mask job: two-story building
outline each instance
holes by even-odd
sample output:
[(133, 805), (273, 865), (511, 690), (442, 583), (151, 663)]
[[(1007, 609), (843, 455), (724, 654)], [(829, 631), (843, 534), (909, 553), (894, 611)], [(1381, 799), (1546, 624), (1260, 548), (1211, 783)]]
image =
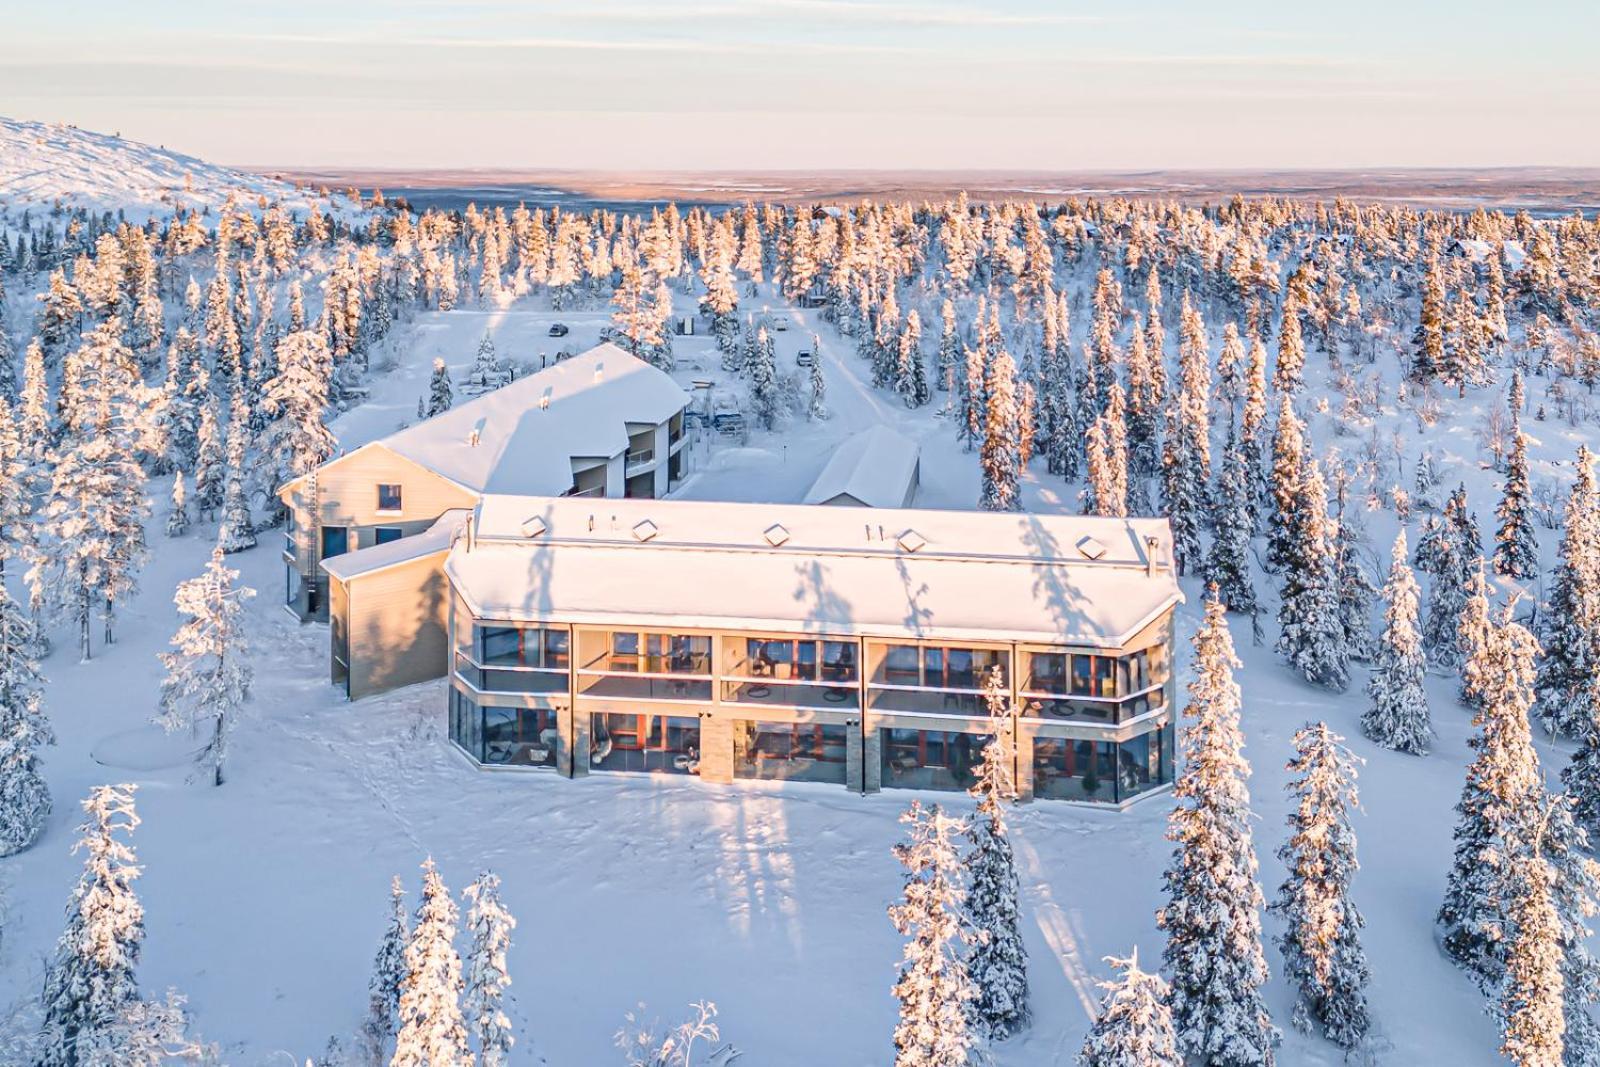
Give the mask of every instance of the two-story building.
[[(853, 507), (563, 498), (488, 494), (446, 549), (450, 737), (478, 767), (578, 775), (612, 772), (698, 775), (705, 780), (769, 779), (825, 782), (863, 793), (887, 788), (962, 789), (969, 785), (983, 744), (998, 728), (1010, 733), (1023, 795), (1123, 805), (1171, 782), (1173, 754), (1172, 611), (1181, 598), (1171, 562), (1171, 532), (1166, 520)], [(984, 681), (997, 670), (1009, 709), (996, 720), (985, 703)]]
[[(612, 344), (604, 344), (336, 458), (280, 490), (290, 514), (284, 547), (284, 604), (299, 617), (331, 620), (336, 658), (345, 661), (345, 683), (352, 697), (440, 675), (444, 669), (445, 600), (440, 569), (451, 533), (487, 493), (588, 497), (662, 497), (686, 471), (684, 411), (690, 398), (669, 376)], [(425, 655), (433, 637), (440, 655)]]

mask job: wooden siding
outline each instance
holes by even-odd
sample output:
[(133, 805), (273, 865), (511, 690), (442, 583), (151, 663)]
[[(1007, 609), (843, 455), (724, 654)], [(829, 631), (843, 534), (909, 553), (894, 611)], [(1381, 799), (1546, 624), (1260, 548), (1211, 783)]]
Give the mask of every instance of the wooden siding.
[[(350, 551), (376, 544), (376, 527), (398, 527), (408, 535), (427, 529), (446, 510), (475, 507), (479, 496), (381, 445), (372, 445), (328, 463), (318, 472), (319, 526), (342, 526), (351, 529)], [(304, 479), (285, 492), (287, 505), (294, 511), (295, 558), (302, 574), (313, 575), (315, 563), (310, 535), (309, 479)], [(402, 509), (398, 512), (380, 512), (377, 508), (377, 485), (398, 483), (402, 488)]]
[(350, 649), (350, 695), (353, 699), (445, 675), (448, 661), (447, 623), (449, 595), (442, 567), (447, 551), (442, 551), (353, 578), (347, 583), (333, 582), (334, 588), (344, 587)]

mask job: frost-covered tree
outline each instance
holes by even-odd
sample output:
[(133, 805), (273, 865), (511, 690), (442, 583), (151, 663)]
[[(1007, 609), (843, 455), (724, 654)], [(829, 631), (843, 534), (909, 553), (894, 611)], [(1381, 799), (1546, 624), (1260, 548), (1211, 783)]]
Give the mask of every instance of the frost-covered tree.
[(1086, 513), (1111, 517), (1123, 517), (1128, 514), (1129, 476), (1124, 400), (1121, 386), (1113, 379), (1104, 391), (1108, 398), (1106, 410), (1091, 424), (1086, 449)]
[(465, 986), (463, 1003), (468, 1031), (478, 1051), (478, 1063), (483, 1067), (504, 1067), (515, 1041), (510, 1020), (502, 1005), (511, 981), (507, 968), (506, 956), (516, 922), (500, 900), (498, 876), (485, 871), (463, 892), (468, 901), (467, 928), (472, 936), (465, 962)]
[(435, 358), (423, 417), (431, 418), (450, 409), (453, 401), (453, 391), (447, 367), (443, 359)]
[(404, 903), (404, 892), (400, 878), (396, 875), (391, 883), (389, 920), (375, 955), (372, 975), (369, 981), (369, 1003), (368, 1014), (362, 1025), (361, 1037), (370, 1061), (376, 1064), (388, 1063), (390, 1045), (398, 1026), (400, 995), (406, 976), (406, 948), (410, 938), (408, 919)]
[(1347, 520), (1341, 485), (1339, 510), (1333, 521), (1334, 526), (1333, 543), (1334, 566), (1338, 605), (1337, 610), (1347, 656), (1351, 659), (1363, 661), (1371, 660), (1374, 644), (1371, 629), (1371, 610), (1377, 591), (1368, 577), (1358, 550), (1358, 531), (1353, 521)]
[(908, 840), (895, 846), (894, 854), (906, 871), (902, 902), (889, 907), (889, 917), (897, 932), (907, 938), (898, 978), (892, 990), (900, 1005), (894, 1036), (894, 1067), (964, 1067), (976, 1063), (983, 1044), (971, 1005), (979, 994), (967, 969), (964, 949), (975, 937), (964, 921), (965, 891), (962, 866), (955, 840), (962, 827), (962, 820), (946, 814), (938, 804), (926, 809), (915, 800), (900, 820), (910, 826)]
[(201, 409), (197, 439), (198, 450), (194, 478), (194, 504), (197, 515), (201, 521), (214, 521), (223, 503), (226, 455), (223, 431), (220, 425), (214, 400), (208, 397)]
[(1327, 513), (1326, 491), (1319, 463), (1309, 456), (1299, 482), (1293, 511), (1287, 516), (1278, 620), (1281, 631), (1275, 649), (1309, 682), (1343, 692), (1349, 680), (1349, 651), (1339, 610), (1338, 577), (1330, 518)]
[(1485, 651), (1493, 637), (1494, 625), (1491, 615), (1490, 598), (1491, 589), (1481, 559), (1475, 567), (1468, 581), (1466, 599), (1459, 612), (1456, 648), (1460, 665), (1459, 696), (1464, 704), (1475, 710), (1480, 706), (1488, 681), (1480, 675), (1490, 664)]
[(471, 1067), (473, 1060), (468, 1044), (461, 1004), (463, 985), (461, 961), (453, 944), (459, 913), (430, 856), (423, 865), (423, 890), (405, 955), (405, 972), (399, 1003), (400, 1026), (390, 1067)]
[(174, 473), (173, 487), (166, 527), (167, 537), (179, 537), (186, 533), (191, 523), (186, 493), (184, 472), (180, 469)]
[(1118, 980), (1099, 983), (1105, 991), (1097, 1017), (1078, 1055), (1078, 1067), (1183, 1067), (1184, 1061), (1178, 1050), (1168, 998), (1169, 986), (1159, 975), (1141, 971), (1136, 951), (1127, 959), (1108, 957), (1106, 961), (1122, 972)]
[(1277, 940), (1284, 957), (1286, 978), (1297, 991), (1293, 1019), (1298, 1030), (1321, 1034), (1346, 1050), (1360, 1045), (1371, 1027), (1365, 991), (1370, 971), (1358, 936), (1365, 922), (1350, 897), (1350, 882), (1359, 867), (1350, 811), (1359, 807), (1356, 785), (1358, 759), (1342, 745), (1343, 739), (1320, 721), (1300, 729), (1294, 737), (1296, 756), (1287, 767), (1291, 776), (1285, 788), (1295, 803), (1288, 817), (1290, 837), (1277, 852), (1288, 873), (1271, 908), (1285, 923), (1285, 931)]
[(102, 1044), (100, 1030), (116, 1025), (123, 1012), (139, 1000), (135, 974), (144, 938), (143, 911), (132, 884), (141, 875), (133, 848), (127, 841), (140, 822), (135, 810), (133, 785), (96, 786), (82, 804), (86, 817), (73, 852), (85, 852), (84, 868), (67, 908), (67, 923), (45, 976), (40, 1050), (36, 1067), (88, 1067), (81, 1049)]
[(23, 609), (11, 596), (4, 583), (0, 581), (0, 858), (27, 849), (37, 840), (52, 809), (51, 794), (41, 772), (37, 749), (54, 741), (53, 731), (42, 707), (43, 678), (39, 674), (34, 627)]
[(1205, 579), (1228, 609), (1254, 618), (1260, 608), (1251, 573), (1251, 543), (1255, 522), (1256, 489), (1251, 483), (1248, 459), (1237, 441), (1233, 422), (1230, 418), (1227, 442), (1223, 455), (1218, 485), (1212, 495), (1214, 503), (1213, 521), (1215, 532), (1205, 563)]
[(1305, 352), (1298, 312), (1294, 307), (1285, 306), (1279, 333), (1273, 383), (1275, 390), (1287, 400), (1302, 388)]
[(1471, 595), (1473, 576), (1482, 566), (1482, 554), (1478, 542), (1475, 519), (1468, 514), (1465, 487), (1458, 487), (1447, 502), (1443, 518), (1419, 540), (1416, 565), (1432, 574), (1424, 622), (1423, 643), (1432, 664), (1444, 670), (1460, 665), (1461, 616)]
[(1562, 772), (1561, 781), (1572, 804), (1572, 817), (1591, 839), (1600, 839), (1600, 674), (1597, 674), (1586, 690), (1582, 691), (1573, 711), (1585, 715), (1586, 724), (1568, 765)]
[(1262, 893), (1252, 838), (1248, 775), (1239, 722), (1240, 692), (1232, 672), (1238, 666), (1222, 603), (1212, 594), (1206, 601), (1204, 620), (1194, 639), (1193, 674), (1184, 711), (1183, 768), (1174, 785), (1175, 806), (1169, 818), (1167, 836), (1176, 846), (1163, 879), (1167, 901), (1156, 917), (1168, 936), (1163, 958), (1172, 985), (1170, 1003), (1180, 1046), (1193, 1061), (1222, 1067), (1271, 1066), (1278, 1037), (1260, 992), (1268, 977), (1261, 932)]
[(1512, 860), (1512, 879), (1515, 889), (1508, 906), (1511, 934), (1499, 1005), (1502, 1027), (1501, 1053), (1519, 1067), (1560, 1067), (1565, 1061), (1565, 991), (1560, 918), (1552, 891), (1553, 874), (1550, 864), (1534, 850)]
[(235, 387), (226, 437), (226, 461), (219, 545), (224, 553), (233, 553), (254, 547), (257, 543), (247, 487), (247, 468), (250, 452), (249, 413), (245, 405), (244, 389)]
[(817, 421), (826, 420), (829, 416), (826, 401), (826, 382), (821, 365), (820, 343), (817, 335), (812, 334), (812, 348), (813, 358), (809, 373), (808, 418)]
[(1593, 456), (1586, 447), (1580, 447), (1575, 461), (1576, 475), (1566, 506), (1565, 520), (1549, 599), (1542, 612), (1547, 621), (1537, 679), (1539, 710), (1546, 727), (1568, 736), (1581, 736), (1590, 729), (1584, 709), (1575, 706), (1600, 672), (1600, 494), (1596, 488)]
[(1291, 400), (1286, 397), (1280, 406), (1273, 443), (1273, 461), (1269, 477), (1271, 507), (1268, 511), (1266, 562), (1269, 570), (1280, 572), (1294, 561), (1297, 548), (1293, 533), (1301, 521), (1299, 513), (1304, 501), (1304, 476), (1306, 472), (1305, 426), (1298, 416)]
[(968, 953), (967, 968), (977, 992), (971, 1008), (989, 1038), (1002, 1039), (1026, 1029), (1030, 1020), (1026, 951), (1020, 931), (1019, 881), (1005, 817), (1006, 805), (1015, 799), (1014, 715), (1000, 670), (995, 667), (984, 677), (984, 693), (992, 736), (984, 748), (976, 779), (968, 791), (979, 803), (965, 830), (971, 847), (964, 858), (968, 879), (966, 910), (970, 927), (979, 934)]
[(1530, 513), (1530, 491), (1525, 436), (1518, 427), (1513, 427), (1513, 443), (1501, 500), (1495, 512), (1501, 523), (1497, 531), (1493, 556), (1493, 569), (1497, 574), (1516, 579), (1528, 579), (1537, 574), (1539, 567), (1537, 541)]
[(778, 374), (776, 365), (775, 344), (765, 325), (761, 325), (755, 332), (753, 346), (746, 357), (745, 370), (751, 384), (751, 394), (757, 417), (764, 429), (771, 430), (776, 426), (780, 415)]
[(1015, 383), (1016, 368), (1011, 356), (1003, 349), (995, 354), (984, 385), (987, 400), (983, 424), (983, 440), (980, 452), (982, 475), (982, 493), (979, 506), (988, 511), (1015, 511), (1021, 509), (1019, 484), (1020, 470), (1019, 440), (1020, 422)]
[(197, 775), (202, 773), (216, 785), (222, 785), (229, 738), (249, 694), (254, 675), (243, 625), (243, 603), (256, 595), (252, 588), (234, 586), (240, 572), (225, 566), (222, 545), (216, 546), (204, 573), (179, 584), (173, 599), (184, 621), (170, 641), (174, 650), (158, 654), (166, 673), (160, 692), (160, 713), (155, 721), (170, 733), (187, 730), (192, 737), (203, 732), (210, 734), (196, 754)]
[[(301, 331), (288, 334), (277, 343), (279, 374), (265, 383), (261, 403), (262, 410), (269, 418), (262, 440), (270, 473), (267, 500), (277, 502), (279, 489), (286, 483), (305, 475), (333, 456), (337, 442), (323, 422), (329, 399), (329, 387), (333, 363), (324, 338), (319, 331)], [(233, 425), (229, 426), (229, 450), (233, 450)], [(436, 360), (435, 383), (442, 363)], [(230, 453), (229, 468), (235, 465)]]
[(1201, 560), (1200, 534), (1211, 468), (1209, 430), (1210, 390), (1210, 366), (1203, 321), (1185, 293), (1182, 315), (1183, 331), (1179, 368), (1179, 390), (1169, 401), (1163, 441), (1162, 503), (1173, 529), (1174, 550), (1180, 575)]
[(1395, 541), (1390, 572), (1383, 590), (1385, 605), (1383, 630), (1367, 689), (1370, 703), (1361, 720), (1363, 733), (1377, 743), (1398, 751), (1419, 755), (1427, 753), (1433, 731), (1424, 683), (1426, 660), (1421, 645), (1418, 616), (1419, 589), (1408, 563), (1408, 547), (1403, 529)]

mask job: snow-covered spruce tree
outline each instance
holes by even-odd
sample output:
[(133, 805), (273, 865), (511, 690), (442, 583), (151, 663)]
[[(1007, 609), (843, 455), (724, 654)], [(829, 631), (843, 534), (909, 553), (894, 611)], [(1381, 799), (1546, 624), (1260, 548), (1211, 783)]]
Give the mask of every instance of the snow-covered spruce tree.
[(1086, 450), (1087, 465), (1086, 513), (1111, 517), (1125, 517), (1128, 513), (1129, 477), (1124, 398), (1120, 384), (1113, 379), (1105, 389), (1107, 408), (1091, 425)]
[(465, 988), (463, 1000), (467, 1028), (478, 1053), (478, 1063), (483, 1067), (504, 1067), (515, 1041), (511, 1022), (502, 1005), (511, 980), (507, 970), (506, 956), (516, 921), (504, 907), (499, 896), (499, 878), (486, 870), (463, 892), (468, 901), (467, 927), (471, 934), (471, 942), (465, 961)]
[(400, 996), (407, 972), (405, 955), (410, 936), (401, 880), (397, 875), (391, 881), (390, 916), (374, 960), (373, 972), (369, 982), (369, 1003), (368, 1014), (362, 1025), (361, 1037), (369, 1063), (376, 1065), (387, 1064), (390, 1052), (390, 1045), (398, 1026)]
[(12, 599), (4, 583), (0, 581), (0, 857), (12, 855), (29, 847), (37, 840), (52, 809), (51, 795), (39, 768), (38, 748), (54, 742), (53, 730), (42, 708), (43, 680), (38, 669), (33, 624), (19, 604)]
[(983, 424), (983, 438), (980, 454), (982, 481), (981, 509), (993, 511), (1015, 511), (1021, 508), (1019, 486), (1019, 417), (1015, 384), (1015, 365), (1009, 353), (1003, 350), (995, 353), (985, 384), (987, 399)]
[(889, 917), (896, 931), (907, 938), (899, 974), (892, 991), (901, 1005), (894, 1035), (895, 1067), (965, 1067), (978, 1061), (983, 1044), (970, 1003), (979, 996), (964, 959), (964, 949), (975, 937), (964, 921), (965, 891), (962, 866), (955, 842), (963, 821), (945, 813), (937, 803), (928, 809), (915, 800), (900, 820), (910, 826), (908, 841), (895, 846), (894, 854), (906, 871), (902, 902), (889, 907)]
[(1277, 940), (1285, 961), (1285, 976), (1297, 992), (1293, 1023), (1304, 1032), (1319, 1033), (1346, 1050), (1359, 1046), (1371, 1027), (1365, 990), (1370, 974), (1358, 934), (1365, 922), (1350, 897), (1350, 881), (1357, 870), (1356, 837), (1350, 823), (1350, 811), (1359, 807), (1356, 785), (1358, 759), (1342, 745), (1343, 739), (1320, 721), (1302, 728), (1294, 737), (1296, 757), (1288, 766), (1291, 777), (1285, 788), (1296, 803), (1288, 818), (1290, 837), (1277, 852), (1288, 873), (1270, 909), (1285, 922), (1285, 931)]
[(813, 358), (809, 373), (808, 418), (815, 421), (826, 420), (829, 416), (826, 404), (826, 382), (822, 370), (818, 335), (812, 334)]
[(1140, 971), (1136, 950), (1127, 960), (1108, 956), (1105, 961), (1123, 972), (1118, 980), (1099, 983), (1105, 991), (1097, 1017), (1078, 1055), (1078, 1067), (1183, 1067), (1183, 1060), (1178, 1051), (1168, 999), (1169, 988), (1159, 975)]
[(1513, 893), (1508, 903), (1508, 927), (1512, 930), (1498, 1006), (1502, 1024), (1501, 1053), (1519, 1067), (1561, 1067), (1564, 1061), (1565, 1038), (1563, 957), (1560, 943), (1561, 925), (1552, 891), (1553, 873), (1549, 864), (1536, 850), (1522, 853), (1511, 861)]
[(1273, 443), (1273, 462), (1269, 477), (1271, 506), (1268, 510), (1266, 559), (1267, 569), (1280, 572), (1293, 561), (1296, 547), (1292, 532), (1300, 520), (1298, 514), (1303, 498), (1303, 479), (1306, 469), (1305, 427), (1295, 411), (1292, 400), (1286, 396), (1280, 406)]
[(1600, 494), (1596, 487), (1593, 456), (1586, 447), (1580, 447), (1575, 461), (1576, 475), (1566, 506), (1565, 519), (1550, 595), (1542, 615), (1547, 619), (1537, 683), (1539, 710), (1546, 727), (1568, 736), (1581, 736), (1591, 727), (1585, 715), (1574, 705), (1600, 671)]
[(967, 954), (967, 968), (977, 992), (971, 1008), (989, 1039), (1000, 1040), (1026, 1029), (1030, 1020), (1026, 950), (1020, 933), (1019, 882), (1005, 818), (1005, 806), (1015, 799), (1015, 720), (1001, 673), (996, 667), (984, 677), (984, 693), (992, 735), (984, 748), (976, 779), (968, 791), (978, 802), (976, 813), (967, 823), (966, 834), (971, 846), (964, 859), (968, 880), (966, 911), (970, 927), (979, 934)]
[(1437, 920), (1443, 950), (1488, 988), (1494, 988), (1503, 978), (1505, 947), (1501, 926), (1511, 894), (1511, 861), (1529, 844), (1529, 815), (1538, 813), (1542, 789), (1538, 761), (1533, 745), (1527, 714), (1532, 701), (1533, 663), (1538, 644), (1524, 628), (1512, 621), (1508, 605), (1484, 651), (1480, 675), (1485, 681), (1482, 703), (1473, 720), (1480, 732), (1471, 742), (1475, 752), (1458, 805), (1454, 860)]
[(1180, 1046), (1193, 1061), (1219, 1067), (1270, 1067), (1279, 1034), (1271, 1021), (1260, 991), (1269, 976), (1261, 936), (1262, 895), (1250, 824), (1252, 817), (1239, 721), (1240, 693), (1231, 673), (1238, 665), (1222, 604), (1214, 594), (1207, 597), (1204, 620), (1195, 637), (1193, 674), (1184, 711), (1183, 768), (1174, 786), (1175, 806), (1169, 818), (1167, 837), (1177, 845), (1163, 879), (1167, 903), (1157, 912), (1158, 925), (1168, 933), (1163, 959), (1172, 984), (1170, 1003)]
[(1460, 664), (1459, 651), (1460, 618), (1470, 594), (1472, 577), (1483, 562), (1475, 518), (1468, 513), (1466, 493), (1463, 485), (1455, 490), (1447, 502), (1441, 522), (1420, 540), (1417, 551), (1417, 566), (1432, 574), (1424, 621), (1423, 641), (1432, 665), (1448, 670)]
[(776, 426), (779, 415), (779, 393), (774, 341), (764, 324), (756, 329), (753, 346), (745, 360), (745, 372), (751, 385), (751, 396), (757, 418), (763, 429), (772, 430)]
[(196, 776), (203, 774), (215, 785), (222, 785), (229, 738), (244, 703), (249, 699), (253, 676), (243, 624), (243, 603), (255, 595), (254, 589), (234, 586), (240, 572), (226, 567), (221, 544), (217, 545), (203, 574), (180, 583), (173, 599), (184, 621), (170, 641), (175, 651), (158, 653), (167, 674), (160, 689), (160, 712), (155, 721), (170, 733), (186, 729), (192, 737), (204, 731), (210, 734), (196, 754)]
[(1349, 655), (1339, 611), (1338, 578), (1325, 486), (1318, 461), (1308, 456), (1294, 507), (1285, 530), (1286, 542), (1278, 621), (1281, 629), (1275, 649), (1309, 682), (1342, 692), (1349, 681)]
[(1591, 839), (1600, 835), (1600, 674), (1598, 674), (1581, 694), (1574, 711), (1586, 715), (1586, 724), (1568, 765), (1562, 770), (1561, 781), (1572, 804), (1572, 817)]
[(1212, 495), (1214, 503), (1213, 522), (1215, 533), (1206, 558), (1204, 572), (1207, 584), (1216, 588), (1218, 597), (1229, 610), (1248, 615), (1254, 620), (1260, 608), (1251, 573), (1251, 543), (1255, 522), (1256, 489), (1251, 483), (1248, 458), (1237, 442), (1234, 424), (1230, 418), (1227, 440), (1217, 487)]
[[(329, 459), (336, 449), (336, 441), (324, 423), (333, 364), (323, 335), (316, 331), (298, 331), (284, 336), (277, 345), (279, 374), (265, 383), (260, 407), (271, 420), (266, 426), (263, 443), (269, 472), (268, 501), (278, 501), (278, 490), (286, 483), (309, 472)], [(442, 361), (436, 361), (435, 391), (429, 405), (438, 399), (437, 387)], [(445, 409), (449, 407), (448, 376), (444, 377)], [(233, 428), (230, 424), (229, 449), (233, 449)], [(429, 408), (429, 415), (438, 413)]]
[(1183, 342), (1180, 349), (1178, 392), (1169, 399), (1163, 443), (1162, 503), (1173, 529), (1174, 550), (1180, 575), (1201, 560), (1200, 533), (1211, 469), (1209, 417), (1210, 397), (1210, 364), (1205, 342), (1205, 329), (1198, 310), (1192, 307), (1186, 291), (1183, 306)]
[(1365, 662), (1371, 659), (1374, 647), (1371, 625), (1372, 604), (1377, 593), (1364, 568), (1358, 550), (1358, 531), (1353, 520), (1347, 520), (1343, 488), (1341, 484), (1339, 509), (1334, 521), (1333, 549), (1339, 620), (1347, 655), (1351, 659)]
[(96, 1030), (114, 1025), (124, 1010), (139, 1000), (135, 974), (144, 936), (142, 907), (132, 887), (140, 872), (132, 846), (126, 840), (140, 824), (134, 806), (135, 785), (96, 786), (82, 804), (88, 818), (78, 827), (82, 835), (74, 850), (86, 852), (83, 871), (67, 908), (67, 923), (45, 976), (40, 1051), (36, 1067), (86, 1067), (80, 1048), (97, 1042)]
[(1475, 710), (1480, 707), (1486, 681), (1479, 673), (1489, 664), (1484, 652), (1493, 635), (1494, 625), (1491, 615), (1490, 599), (1491, 587), (1487, 580), (1483, 563), (1479, 560), (1471, 573), (1466, 590), (1466, 598), (1459, 611), (1456, 648), (1460, 667), (1459, 695), (1463, 704)]
[(166, 527), (167, 537), (178, 537), (186, 534), (191, 523), (185, 486), (185, 476), (183, 470), (179, 469), (174, 474), (173, 487)]
[(1286, 401), (1302, 388), (1305, 351), (1297, 309), (1286, 303), (1279, 332), (1273, 382), (1274, 388)]
[(1515, 579), (1530, 579), (1538, 573), (1539, 565), (1537, 541), (1529, 511), (1530, 491), (1525, 436), (1513, 418), (1513, 443), (1501, 500), (1496, 510), (1499, 523), (1492, 560), (1495, 573)]
[(144, 471), (136, 459), (137, 415), (132, 398), (136, 383), (131, 352), (120, 344), (115, 321), (89, 333), (82, 348), (71, 357), (79, 395), (62, 430), (62, 442), (54, 467), (45, 519), (49, 541), (33, 569), (46, 603), (77, 626), (82, 659), (89, 659), (91, 614), (98, 607), (103, 618), (105, 643), (112, 641), (115, 606), (137, 591), (136, 577), (146, 555), (144, 521), (148, 514)]
[(202, 404), (197, 435), (197, 456), (194, 477), (194, 504), (197, 516), (201, 521), (210, 522), (215, 520), (223, 502), (225, 477), (226, 451), (214, 399), (207, 397)]
[(1408, 563), (1407, 544), (1403, 528), (1395, 541), (1390, 572), (1382, 593), (1385, 603), (1384, 626), (1367, 689), (1370, 703), (1361, 720), (1363, 734), (1385, 747), (1417, 755), (1426, 754), (1433, 731), (1424, 683), (1426, 660), (1421, 647), (1418, 614), (1419, 589)]
[(424, 863), (422, 896), (405, 953), (405, 973), (399, 1003), (400, 1026), (390, 1067), (471, 1067), (473, 1060), (468, 1047), (460, 1000), (463, 987), (461, 962), (454, 945), (459, 913), (430, 856)]
[(252, 548), (257, 544), (247, 485), (250, 444), (249, 413), (245, 405), (243, 389), (235, 387), (226, 437), (226, 461), (219, 544), (223, 552), (232, 553)]

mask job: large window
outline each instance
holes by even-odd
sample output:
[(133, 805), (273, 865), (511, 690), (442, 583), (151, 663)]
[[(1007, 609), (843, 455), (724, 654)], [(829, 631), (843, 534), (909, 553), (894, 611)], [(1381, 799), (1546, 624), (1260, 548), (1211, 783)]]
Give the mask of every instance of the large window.
[(880, 729), (882, 784), (885, 788), (911, 788), (945, 790), (966, 790), (975, 780), (974, 772), (986, 740), (983, 736), (949, 731), (936, 731), (896, 728)]
[(569, 636), (567, 630), (509, 625), (482, 624), (471, 626), (469, 646), (458, 649), (456, 670), (477, 689), (489, 692), (565, 692), (568, 687), (567, 671), (570, 663)]
[(989, 671), (997, 666), (1004, 673), (1004, 654), (1001, 650), (934, 646), (891, 645), (886, 648), (884, 661), (874, 684), (979, 691)]
[(400, 484), (390, 483), (379, 483), (377, 487), (377, 502), (376, 509), (380, 512), (397, 512), (403, 510), (402, 503), (402, 488)]
[(1167, 726), (1120, 743), (1041, 737), (1035, 738), (1033, 766), (1035, 795), (1049, 798), (1112, 803), (1123, 801), (1171, 781), (1171, 750), (1172, 726)]
[(1164, 706), (1165, 649), (1146, 649), (1120, 658), (1101, 654), (1056, 652), (1026, 652), (1023, 697), (1031, 716), (1048, 719), (1061, 719), (1108, 723), (1120, 723)]
[(620, 631), (611, 633), (609, 656), (594, 665), (595, 669), (614, 672), (661, 674), (710, 675), (710, 636), (627, 632)]
[(839, 724), (805, 723), (780, 723), (743, 720), (734, 722), (734, 773), (736, 778), (774, 780), (811, 781), (844, 784), (846, 780), (846, 756), (849, 727)]
[(557, 764), (560, 736), (556, 713), (552, 710), (504, 708), (480, 705), (452, 687), (449, 705), (451, 739), (480, 764), (555, 768)]
[(614, 714), (594, 714), (591, 719), (591, 765), (595, 770), (679, 774), (698, 774), (700, 757), (700, 721), (698, 717)]

